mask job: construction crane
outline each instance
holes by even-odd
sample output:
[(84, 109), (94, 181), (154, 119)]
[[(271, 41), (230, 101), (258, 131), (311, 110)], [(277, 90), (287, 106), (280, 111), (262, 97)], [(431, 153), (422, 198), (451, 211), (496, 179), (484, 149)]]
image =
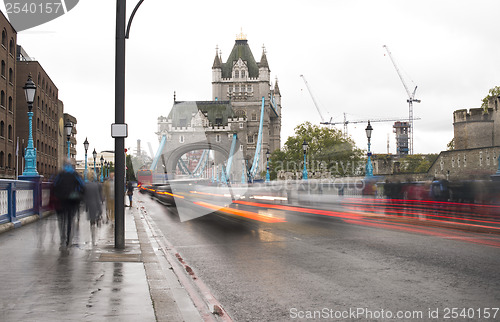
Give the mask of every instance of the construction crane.
[[(304, 75), (300, 75), (300, 77), (302, 77), (307, 88), (310, 94), (314, 104), (320, 116), (321, 120), (320, 124), (329, 124), (329, 122), (325, 121), (325, 120), (314, 97), (314, 96)], [(333, 118), (330, 118), (330, 122), (332, 119)]]
[(390, 58), (405, 89), (407, 93), (408, 97), (407, 101), (409, 105), (409, 120), (410, 126), (408, 130), (409, 134), (410, 145), (409, 150), (410, 154), (413, 154), (413, 144), (414, 130), (413, 119), (414, 121), (413, 112), (413, 102), (419, 103), (422, 101), (415, 98), (415, 93), (417, 89), (417, 85), (411, 93), (398, 67), (393, 58), (391, 53), (386, 45), (383, 45), (383, 48), (385, 48)]
[[(348, 130), (347, 126), (348, 124), (367, 123), (369, 120), (371, 123), (376, 122), (384, 122), (409, 121), (409, 119), (405, 118), (388, 118), (380, 119), (360, 120), (348, 121), (347, 118), (346, 113), (344, 113), (344, 121), (334, 122), (325, 122), (322, 124), (333, 125), (344, 124), (344, 130), (343, 134), (345, 138), (348, 136)], [(414, 120), (420, 120), (420, 118), (414, 118)]]

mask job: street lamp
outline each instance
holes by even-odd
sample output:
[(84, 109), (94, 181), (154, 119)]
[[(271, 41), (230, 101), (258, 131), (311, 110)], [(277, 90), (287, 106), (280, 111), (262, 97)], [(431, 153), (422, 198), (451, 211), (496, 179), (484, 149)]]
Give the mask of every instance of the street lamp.
[(85, 152), (85, 164), (84, 179), (86, 183), (88, 181), (87, 172), (88, 172), (87, 165), (87, 152), (89, 147), (89, 143), (87, 139), (88, 138), (86, 138), (83, 144), (84, 144)]
[(368, 121), (368, 124), (366, 129), (365, 129), (368, 142), (367, 162), (366, 167), (366, 177), (373, 177), (373, 167), (371, 161), (371, 156), (372, 154), (370, 150), (371, 142), (371, 137), (373, 129), (370, 123), (370, 121)]
[(267, 149), (266, 155), (267, 165), (266, 174), (266, 178), (265, 182), (267, 183), (270, 182), (269, 164), (270, 153), (269, 149), (268, 151)]
[(28, 106), (29, 132), (28, 145), (25, 151), (25, 168), (22, 176), (38, 176), (38, 173), (36, 169), (36, 150), (34, 147), (32, 132), (32, 122), (33, 114), (32, 109), (36, 90), (36, 86), (32, 79), (31, 74), (29, 74), (28, 79), (23, 88), (25, 92), (25, 95)]
[(94, 164), (94, 172), (95, 178), (97, 178), (96, 163), (97, 152), (96, 151), (94, 147), (94, 150), (92, 154), (93, 154)]
[(70, 160), (70, 138), (73, 126), (73, 125), (69, 120), (65, 123), (64, 127), (65, 133), (67, 137), (67, 152), (68, 160)]
[(304, 140), (304, 141), (302, 145), (304, 155), (304, 159), (303, 176), (303, 180), (307, 180), (308, 179), (308, 175), (306, 165), (306, 155), (308, 147), (308, 143)]
[(104, 159), (102, 155), (101, 156), (100, 160), (101, 166), (101, 172), (100, 181), (102, 184), (103, 180), (104, 171), (103, 167), (104, 163)]

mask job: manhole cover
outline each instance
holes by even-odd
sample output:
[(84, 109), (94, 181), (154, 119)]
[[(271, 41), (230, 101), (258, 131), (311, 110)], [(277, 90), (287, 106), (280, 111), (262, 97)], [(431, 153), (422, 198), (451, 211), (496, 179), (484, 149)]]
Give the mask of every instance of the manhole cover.
[(140, 262), (142, 261), (141, 256), (141, 254), (129, 254), (109, 253), (104, 253), (100, 254), (99, 259), (98, 261), (103, 262)]

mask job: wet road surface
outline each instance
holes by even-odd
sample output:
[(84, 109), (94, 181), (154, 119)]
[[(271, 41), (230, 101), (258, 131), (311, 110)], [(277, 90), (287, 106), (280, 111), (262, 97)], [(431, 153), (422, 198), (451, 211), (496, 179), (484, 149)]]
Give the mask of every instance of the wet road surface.
[[(417, 226), (408, 223), (322, 215), (305, 210), (297, 211), (259, 207), (242, 204), (235, 206), (236, 211), (208, 215), (181, 223), (175, 210), (151, 201), (148, 196), (142, 195), (140, 199), (149, 219), (154, 221), (172, 245), (171, 251), (179, 254), (205, 284), (235, 321), (278, 321), (307, 318), (316, 313), (333, 320), (332, 316), (355, 310), (361, 314), (354, 316), (362, 320), (388, 317), (389, 311), (394, 319), (399, 312), (424, 320), (443, 320), (452, 315), (450, 309), (475, 309), (467, 314), (476, 320), (489, 309), (490, 320), (494, 320), (492, 314), (500, 305), (500, 235), (479, 233), (435, 227)], [(277, 219), (269, 221), (260, 220), (265, 217)], [(495, 318), (500, 318), (500, 311)]]

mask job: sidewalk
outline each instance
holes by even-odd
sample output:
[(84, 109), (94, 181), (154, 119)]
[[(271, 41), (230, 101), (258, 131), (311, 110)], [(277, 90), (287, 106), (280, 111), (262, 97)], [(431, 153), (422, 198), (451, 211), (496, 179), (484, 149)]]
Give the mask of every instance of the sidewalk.
[(75, 230), (72, 247), (66, 252), (59, 250), (59, 233), (57, 223), (57, 216), (53, 215), (17, 229), (10, 230), (0, 235), (0, 321), (197, 321), (202, 320), (198, 311), (166, 260), (155, 247), (155, 241), (135, 201), (134, 207), (125, 209), (125, 250), (119, 251), (114, 249), (114, 227), (110, 224), (103, 224), (98, 230), (98, 246), (91, 246), (90, 227), (86, 212), (82, 211), (79, 222), (75, 222)]

